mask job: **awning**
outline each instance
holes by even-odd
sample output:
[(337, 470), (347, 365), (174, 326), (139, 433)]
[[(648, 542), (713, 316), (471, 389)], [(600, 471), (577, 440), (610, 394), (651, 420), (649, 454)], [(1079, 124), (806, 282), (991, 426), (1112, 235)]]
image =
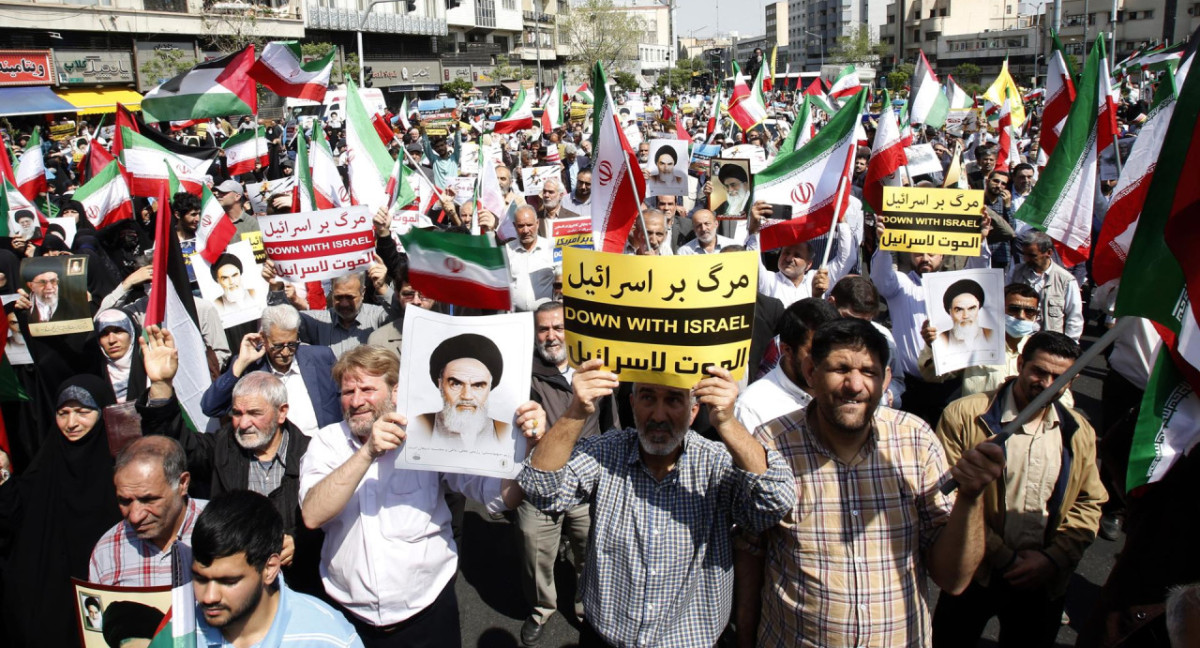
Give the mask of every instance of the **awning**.
[(140, 110), (141, 93), (125, 88), (112, 88), (110, 89), (61, 89), (57, 91), (58, 96), (70, 103), (78, 113), (83, 115), (115, 112), (117, 102), (123, 104), (127, 108), (135, 111)]
[(74, 113), (78, 110), (75, 106), (57, 96), (48, 86), (27, 86), (25, 87), (0, 87), (0, 116), (15, 116), (70, 112)]

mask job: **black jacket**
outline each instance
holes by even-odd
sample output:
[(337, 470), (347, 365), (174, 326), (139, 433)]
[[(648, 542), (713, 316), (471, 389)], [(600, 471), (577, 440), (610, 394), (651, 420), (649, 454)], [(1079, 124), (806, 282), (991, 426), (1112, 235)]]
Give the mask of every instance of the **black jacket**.
[[(535, 353), (532, 366), (531, 399), (540, 404), (546, 410), (548, 425), (552, 427), (568, 408), (572, 397), (571, 385), (555, 366), (548, 363)], [(616, 392), (611, 396), (602, 400), (596, 410), (585, 423), (582, 436), (587, 437), (621, 427), (616, 400)]]

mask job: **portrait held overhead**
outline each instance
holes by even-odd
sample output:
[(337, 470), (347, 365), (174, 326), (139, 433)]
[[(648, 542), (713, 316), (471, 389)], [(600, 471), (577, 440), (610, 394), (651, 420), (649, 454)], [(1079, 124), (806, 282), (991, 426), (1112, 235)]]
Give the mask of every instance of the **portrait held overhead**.
[(1195, 2), (1058, 0), (823, 3), (510, 2), (334, 3), (97, 3), (84, 9), (13, 0), (0, 6), (0, 290), (8, 330), (0, 339), (0, 648), (977, 648), (1200, 648), (1200, 210), (1200, 13)]

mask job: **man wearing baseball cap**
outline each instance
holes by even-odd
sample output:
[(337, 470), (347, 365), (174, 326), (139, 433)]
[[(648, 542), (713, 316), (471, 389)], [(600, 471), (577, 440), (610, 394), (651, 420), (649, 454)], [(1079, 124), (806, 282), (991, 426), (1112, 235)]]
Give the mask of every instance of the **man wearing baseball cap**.
[(241, 240), (246, 234), (257, 233), (259, 229), (253, 215), (245, 213), (243, 199), (245, 195), (245, 191), (241, 183), (232, 179), (227, 179), (215, 187), (212, 192), (237, 229), (237, 240)]

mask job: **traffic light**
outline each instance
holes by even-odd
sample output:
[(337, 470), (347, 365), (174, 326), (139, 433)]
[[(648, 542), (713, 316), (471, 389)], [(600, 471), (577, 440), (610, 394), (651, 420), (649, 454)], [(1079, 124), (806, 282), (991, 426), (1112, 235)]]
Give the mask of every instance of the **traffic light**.
[[(461, 0), (447, 0), (447, 9), (453, 9), (461, 5)], [(416, 1), (414, 0), (414, 5)]]
[(372, 66), (364, 66), (363, 71), (364, 87), (370, 88), (373, 87), (373, 81), (372, 76), (373, 70)]
[[(406, 0), (405, 4), (407, 12), (411, 13), (416, 10), (416, 0)], [(450, 0), (454, 3), (449, 6), (458, 6), (457, 0)]]

